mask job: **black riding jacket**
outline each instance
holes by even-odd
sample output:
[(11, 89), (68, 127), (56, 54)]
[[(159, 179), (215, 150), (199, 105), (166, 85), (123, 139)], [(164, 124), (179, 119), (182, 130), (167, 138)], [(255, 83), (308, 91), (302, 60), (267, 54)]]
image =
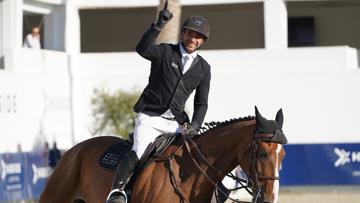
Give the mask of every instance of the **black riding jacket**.
[(141, 112), (151, 116), (159, 116), (170, 108), (178, 123), (182, 124), (190, 121), (184, 110), (185, 104), (191, 93), (196, 89), (194, 100), (194, 111), (191, 124), (196, 128), (202, 125), (208, 106), (208, 96), (210, 85), (211, 74), (210, 70), (210, 66), (201, 56), (197, 55), (188, 71), (182, 74), (182, 68), (180, 45), (166, 44), (155, 45), (155, 40), (160, 32), (153, 24), (144, 34), (137, 45), (136, 50), (140, 55), (146, 59), (151, 61), (151, 70), (148, 83), (138, 101), (134, 107), (134, 112)]

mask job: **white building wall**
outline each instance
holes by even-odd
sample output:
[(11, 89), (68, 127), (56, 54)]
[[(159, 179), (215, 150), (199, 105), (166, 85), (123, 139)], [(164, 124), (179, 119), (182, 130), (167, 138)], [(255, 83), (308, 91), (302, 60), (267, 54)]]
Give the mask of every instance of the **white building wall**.
[[(4, 38), (4, 33), (3, 33), (5, 29), (4, 28), (4, 24), (3, 20), (0, 20), (0, 58), (2, 58), (3, 54), (4, 50), (3, 52), (4, 46), (4, 41), (3, 36)], [(0, 19), (4, 19), (5, 15), (4, 10), (4, 4), (2, 3), (0, 3)], [(0, 62), (0, 69), (3, 69), (4, 68), (3, 65), (3, 60), (1, 60), (2, 62)]]
[(12, 1), (6, 0), (8, 1), (2, 1), (0, 2), (1, 6), (1, 14), (2, 18), (0, 19), (2, 26), (2, 33), (0, 33), (1, 40), (2, 44), (1, 43), (2, 54), (7, 50), (12, 48), (15, 47), (21, 47), (22, 45), (22, 0), (10, 0)]
[[(269, 51), (264, 49), (213, 51), (200, 51), (200, 54), (208, 60), (212, 67), (212, 78), (208, 112), (205, 121), (222, 121), (254, 114), (254, 106), (257, 105), (265, 117), (272, 120), (278, 108), (283, 108), (285, 120), (284, 128), (290, 143), (360, 142), (360, 127), (356, 122), (360, 111), (358, 89), (360, 81), (360, 70), (357, 63), (356, 50), (348, 47), (325, 47), (321, 48), (297, 48), (286, 50)], [(149, 73), (150, 63), (134, 52), (122, 53), (105, 53), (80, 54), (69, 58), (67, 54), (59, 52), (24, 49), (16, 49), (5, 56), (8, 60), (7, 69), (0, 72), (0, 124), (0, 131), (11, 137), (10, 142), (1, 142), (0, 151), (14, 151), (18, 142), (22, 144), (24, 150), (31, 150), (39, 141), (39, 135), (50, 142), (56, 140), (61, 148), (66, 149), (79, 142), (90, 138), (93, 122), (91, 100), (94, 88), (104, 88), (111, 91), (122, 90), (142, 90), (147, 83)], [(187, 107), (191, 114), (192, 101), (189, 100)]]
[[(150, 7), (158, 6), (159, 4), (159, 0), (131, 0), (127, 1), (109, 0), (78, 0), (76, 4), (80, 8), (106, 8), (127, 7), (145, 7), (152, 6)], [(191, 0), (181, 0), (181, 4), (184, 5), (201, 5), (226, 4), (241, 3), (245, 3), (262, 2), (265, 0), (220, 0), (222, 1), (216, 0), (199, 0), (195, 1)]]
[[(267, 118), (272, 119), (279, 108), (283, 108), (285, 120), (284, 129), (291, 143), (359, 142), (360, 126), (356, 125), (356, 117), (360, 112), (360, 108), (356, 105), (360, 98), (356, 93), (360, 82), (360, 71), (357, 63), (356, 50), (348, 47), (324, 47), (322, 48), (296, 48), (282, 51), (252, 50), (201, 51), (201, 55), (207, 59), (212, 67), (212, 77), (209, 108), (205, 121), (220, 121), (254, 114), (254, 105), (258, 105), (259, 109)], [(123, 54), (82, 54), (79, 59), (79, 67), (86, 67), (86, 73), (74, 77), (82, 81), (81, 92), (82, 102), (78, 103), (83, 119), (82, 123), (86, 126), (91, 126), (91, 113), (90, 98), (94, 88), (105, 88), (116, 91), (118, 89), (129, 90), (144, 88), (147, 83), (147, 79), (149, 72), (150, 64), (135, 53), (127, 53)], [(187, 109), (191, 111), (192, 101), (188, 103)], [(86, 129), (84, 128), (81, 135), (87, 134)]]
[(287, 12), (286, 5), (284, 0), (268, 0), (264, 2), (264, 14), (265, 46), (266, 49), (284, 49), (288, 47), (287, 40)]
[[(76, 143), (91, 137), (92, 122), (91, 111), (91, 99), (94, 88), (104, 88), (112, 90), (141, 90), (147, 83), (150, 64), (135, 53), (108, 53), (80, 54), (80, 25), (78, 13), (78, 5), (85, 6), (85, 1), (71, 1), (58, 11), (59, 16), (64, 15), (65, 29), (48, 27), (50, 32), (64, 31), (64, 52), (21, 49), (21, 29), (22, 19), (21, 0), (1, 1), (1, 14), (10, 17), (2, 19), (2, 53), (5, 58), (5, 70), (0, 71), (0, 130), (11, 142), (1, 141), (0, 152), (16, 150), (16, 143), (21, 143), (25, 151), (33, 149), (37, 144), (39, 135), (43, 135), (50, 142), (56, 140), (60, 148), (67, 149)], [(357, 51), (346, 46), (305, 48), (288, 48), (274, 44), (264, 49), (199, 51), (212, 64), (212, 78), (209, 108), (205, 121), (220, 121), (254, 114), (254, 105), (257, 105), (265, 117), (272, 119), (279, 108), (283, 108), (285, 117), (284, 130), (288, 137), (290, 143), (360, 142), (360, 126), (356, 123), (360, 111), (359, 102), (360, 73)], [(137, 1), (148, 5), (156, 1)], [(191, 100), (188, 104), (188, 110), (193, 109)], [(54, 15), (54, 19), (48, 18), (50, 24), (52, 19), (61, 25)], [(89, 6), (93, 6), (102, 1), (95, 1)], [(119, 5), (119, 1), (106, 1)], [(272, 31), (268, 36), (277, 36)], [(53, 47), (60, 47), (59, 44), (52, 44)], [(280, 13), (277, 17), (281, 17), (285, 13)], [(276, 39), (281, 42), (283, 37)], [(279, 29), (284, 29), (284, 24)]]
[(45, 15), (44, 18), (44, 49), (61, 51), (65, 51), (65, 14), (66, 10), (64, 5), (60, 5), (60, 6), (53, 7), (52, 11), (49, 15)]
[(66, 5), (65, 6), (65, 51), (70, 54), (75, 54), (80, 53), (80, 48), (81, 44), (80, 37), (80, 19), (79, 15), (78, 8), (76, 5), (77, 1), (68, 1)]
[(17, 144), (21, 144), (24, 151), (29, 151), (43, 148), (45, 141), (52, 142), (57, 141), (59, 148), (66, 149), (73, 145), (72, 138), (72, 123), (70, 79), (68, 69), (68, 57), (65, 53), (49, 51), (26, 49), (20, 48), (11, 50), (5, 54), (6, 64), (7, 69), (0, 71), (0, 131), (3, 139), (0, 143), (0, 152), (15, 152)]

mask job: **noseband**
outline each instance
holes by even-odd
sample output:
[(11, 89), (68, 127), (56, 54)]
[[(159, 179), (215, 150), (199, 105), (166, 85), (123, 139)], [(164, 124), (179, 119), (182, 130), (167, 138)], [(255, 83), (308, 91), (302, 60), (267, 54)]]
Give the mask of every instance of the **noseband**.
[[(260, 182), (270, 180), (277, 180), (281, 179), (277, 176), (264, 176), (258, 173), (256, 165), (258, 159), (259, 143), (264, 139), (268, 138), (272, 136), (272, 134), (255, 134), (253, 140), (251, 144), (241, 159), (251, 150), (251, 163), (250, 170), (251, 174), (246, 174), (250, 182), (243, 185), (245, 181), (234, 176), (230, 176), (243, 186), (233, 189), (234, 190), (244, 188), (249, 194), (253, 196), (253, 202), (263, 202), (264, 192), (261, 186)], [(217, 190), (231, 200), (231, 201), (241, 203), (241, 201), (232, 198), (218, 186), (216, 181), (212, 180), (200, 166), (198, 162), (192, 154), (190, 146), (193, 146), (196, 152), (204, 163), (218, 174), (219, 176), (224, 175), (222, 171), (214, 167), (206, 158), (198, 146), (189, 136), (182, 134), (182, 139), (183, 137), (185, 147), (190, 156), (191, 159), (200, 172), (207, 178), (210, 183), (214, 185)], [(174, 152), (171, 156), (165, 157), (157, 156), (158, 160), (165, 160), (169, 161), (171, 178), (177, 193), (183, 202), (189, 202), (185, 197), (176, 181), (173, 171), (172, 160), (176, 154)]]

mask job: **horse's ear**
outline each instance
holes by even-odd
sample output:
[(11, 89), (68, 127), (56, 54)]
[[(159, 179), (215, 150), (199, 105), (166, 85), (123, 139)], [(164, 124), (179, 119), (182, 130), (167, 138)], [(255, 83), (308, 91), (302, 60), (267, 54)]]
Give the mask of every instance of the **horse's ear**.
[(281, 109), (277, 112), (275, 120), (276, 120), (276, 122), (280, 125), (281, 129), (283, 125), (283, 120), (284, 120), (283, 116), (282, 109)]
[(262, 117), (258, 110), (257, 106), (255, 104), (255, 114), (256, 118), (258, 118)]
[(256, 105), (255, 106), (255, 115), (257, 120), (263, 119), (263, 118), (258, 109)]

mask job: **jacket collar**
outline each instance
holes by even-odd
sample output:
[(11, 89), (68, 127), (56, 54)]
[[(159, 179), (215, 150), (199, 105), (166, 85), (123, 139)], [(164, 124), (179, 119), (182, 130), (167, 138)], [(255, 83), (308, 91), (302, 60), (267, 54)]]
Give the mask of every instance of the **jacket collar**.
[[(178, 45), (177, 47), (176, 45), (176, 52), (178, 56), (178, 59), (177, 60), (180, 68), (179, 72), (182, 76), (182, 67), (181, 63), (182, 64), (181, 60), (182, 54), (180, 48), (182, 46), (181, 43), (181, 41)], [(194, 66), (198, 63), (199, 59), (199, 57), (197, 57), (198, 56), (198, 52), (196, 50), (196, 56), (194, 59), (192, 64), (189, 69), (185, 74), (186, 74), (192, 70)]]

